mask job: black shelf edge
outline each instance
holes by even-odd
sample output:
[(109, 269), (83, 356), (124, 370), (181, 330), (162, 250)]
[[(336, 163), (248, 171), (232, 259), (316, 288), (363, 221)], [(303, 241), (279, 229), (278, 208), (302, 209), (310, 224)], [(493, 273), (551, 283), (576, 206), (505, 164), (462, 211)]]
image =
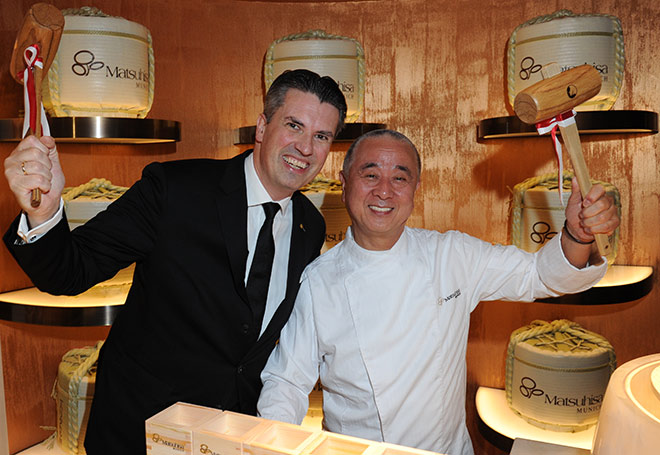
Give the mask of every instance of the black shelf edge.
[(93, 326), (110, 326), (123, 305), (96, 306), (94, 307), (75, 307), (71, 308), (61, 307), (47, 307), (35, 305), (26, 305), (0, 301), (0, 320), (38, 325), (74, 327)]
[(75, 296), (51, 295), (41, 291), (34, 287), (0, 293), (0, 320), (38, 325), (74, 327), (93, 326), (110, 326), (122, 308), (128, 293), (129, 285), (117, 287), (96, 287)]
[[(373, 130), (381, 129), (385, 129), (387, 125), (380, 123), (359, 123), (346, 123), (344, 127), (334, 140), (333, 142), (351, 142), (363, 134)], [(233, 145), (245, 145), (254, 144), (256, 127), (257, 126), (253, 125), (238, 128), (233, 131)]]
[[(597, 305), (626, 303), (643, 298), (652, 291), (655, 273), (652, 269), (649, 274), (638, 281), (619, 285), (597, 285), (586, 291), (575, 294), (568, 294), (555, 298), (537, 299), (536, 302), (556, 304), (587, 305)], [(628, 268), (633, 268), (638, 266), (630, 266), (614, 265), (611, 267)]]
[[(139, 144), (177, 142), (181, 141), (181, 125), (178, 121), (155, 119), (121, 118), (109, 117), (53, 117), (48, 120), (52, 136), (60, 143), (97, 143), (120, 144)], [(0, 142), (11, 142), (20, 141), (22, 133), (23, 118), (18, 118), (12, 119), (0, 119)]]
[[(591, 111), (577, 112), (576, 121), (580, 134), (658, 134), (658, 116), (656, 112), (640, 110), (621, 110), (613, 111)], [(485, 119), (480, 121), (478, 125), (478, 140), (529, 137), (540, 137), (534, 125), (528, 125), (515, 116), (506, 116)]]

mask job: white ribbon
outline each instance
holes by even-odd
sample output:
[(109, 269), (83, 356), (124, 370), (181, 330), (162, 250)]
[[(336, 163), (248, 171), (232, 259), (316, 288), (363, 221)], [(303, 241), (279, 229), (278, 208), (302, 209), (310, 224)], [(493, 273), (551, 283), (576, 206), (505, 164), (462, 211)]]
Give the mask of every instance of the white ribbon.
[[(25, 109), (22, 135), (23, 139), (27, 134), (30, 128), (31, 109), (30, 96), (30, 81), (33, 85), (37, 82), (31, 76), (32, 69), (36, 66), (43, 69), (43, 63), (39, 56), (39, 51), (37, 47), (33, 45), (26, 48), (24, 52), (24, 59), (26, 64), (26, 68), (23, 73), (24, 97), (24, 103)], [(41, 102), (40, 105), (40, 112), (43, 135), (50, 136), (50, 131), (45, 111)], [(36, 97), (36, 85), (32, 90)], [(38, 132), (34, 131), (35, 135)]]
[(575, 117), (576, 115), (576, 110), (571, 110), (570, 113), (564, 113), (545, 121), (537, 123), (536, 126), (539, 135), (543, 135), (550, 132), (553, 140), (558, 162), (558, 183), (559, 197), (561, 205), (565, 206), (563, 199), (563, 157), (561, 144), (557, 137), (556, 133), (557, 127), (566, 127), (576, 123)]

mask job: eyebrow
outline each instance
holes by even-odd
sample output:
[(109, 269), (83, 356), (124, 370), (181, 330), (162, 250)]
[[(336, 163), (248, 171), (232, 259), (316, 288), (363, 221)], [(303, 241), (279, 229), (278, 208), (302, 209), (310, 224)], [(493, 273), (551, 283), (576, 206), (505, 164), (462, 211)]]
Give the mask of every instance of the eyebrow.
[[(360, 171), (375, 167), (377, 168), (382, 167), (377, 163), (373, 162), (369, 162), (360, 167)], [(396, 169), (406, 173), (407, 174), (412, 177), (412, 173), (410, 169), (406, 166), (402, 165), (395, 165)]]
[[(286, 121), (290, 121), (299, 125), (304, 128), (306, 126), (303, 122), (292, 116), (288, 116), (283, 119)], [(334, 138), (334, 133), (330, 131), (327, 131), (321, 130), (316, 132), (316, 134), (320, 134), (328, 136), (331, 138)]]
[(412, 171), (406, 166), (400, 165), (396, 165), (395, 168), (404, 172), (410, 176), (412, 176)]
[(369, 163), (366, 163), (359, 168), (360, 171), (375, 167), (380, 167), (377, 163), (371, 162), (367, 162)]

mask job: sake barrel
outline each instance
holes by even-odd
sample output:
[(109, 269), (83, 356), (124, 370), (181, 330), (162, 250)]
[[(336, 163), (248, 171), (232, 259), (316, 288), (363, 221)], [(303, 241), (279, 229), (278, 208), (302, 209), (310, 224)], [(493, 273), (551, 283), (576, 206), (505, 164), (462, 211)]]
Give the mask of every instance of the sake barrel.
[[(535, 252), (561, 231), (565, 220), (565, 208), (571, 193), (571, 181), (574, 173), (566, 170), (563, 174), (563, 182), (561, 200), (558, 189), (558, 174), (547, 174), (530, 178), (514, 186), (513, 191), (511, 222), (511, 236), (512, 244), (526, 251)], [(605, 188), (606, 192), (613, 199), (620, 217), (621, 208), (619, 191), (613, 184), (592, 179), (592, 184), (600, 184)], [(619, 227), (609, 237), (609, 241), (612, 246), (611, 251), (607, 257), (608, 265), (614, 263), (617, 254), (619, 241)]]
[(152, 106), (154, 86), (154, 59), (151, 35), (147, 28), (137, 23), (118, 17), (111, 17), (94, 8), (85, 7), (79, 10), (64, 10), (65, 24), (57, 53), (48, 74), (44, 80), (43, 103), (49, 114), (56, 117), (77, 116), (92, 116), (145, 118)]
[(603, 336), (585, 329), (576, 323), (565, 319), (549, 322), (537, 320), (512, 332), (507, 350), (505, 376), (505, 391), (507, 402), (513, 412), (532, 425), (548, 430), (567, 432), (583, 431), (596, 423), (609, 379), (616, 367), (616, 355), (613, 347)]
[(346, 122), (353, 122), (358, 121), (362, 115), (364, 103), (364, 52), (359, 42), (355, 39), (336, 35), (331, 35), (321, 30), (314, 30), (303, 33), (288, 35), (273, 41), (269, 47), (265, 58), (264, 73), (265, 87), (267, 91), (275, 78), (287, 70), (302, 69), (313, 71), (323, 76), (329, 76), (335, 80), (346, 99), (347, 107)]
[(96, 373), (96, 364), (103, 341), (99, 341), (96, 345), (73, 349), (69, 351), (63, 356), (58, 369), (58, 374), (54, 391), (54, 397), (57, 403), (57, 444), (65, 453), (75, 455), (82, 455), (86, 454), (83, 444), (94, 392)]
[(342, 182), (319, 175), (311, 182), (300, 189), (303, 193), (315, 206), (320, 211), (324, 218), (326, 225), (326, 232), (325, 241), (320, 252), (324, 253), (339, 243), (345, 238), (348, 227), (352, 224), (344, 203), (342, 201)]
[[(67, 187), (63, 189), (62, 196), (66, 216), (70, 231), (84, 224), (106, 209), (126, 192), (129, 188), (113, 185), (109, 180), (102, 178), (92, 178), (91, 180), (76, 187)], [(129, 266), (120, 270), (111, 278), (95, 285), (83, 293), (78, 297), (101, 298), (111, 298), (121, 295), (125, 296), (128, 292), (132, 283), (135, 269), (134, 263)]]
[(578, 111), (607, 110), (611, 108), (619, 95), (623, 79), (624, 67), (624, 50), (623, 33), (619, 19), (609, 15), (591, 14), (577, 15), (567, 10), (561, 10), (549, 15), (536, 17), (516, 27), (510, 37), (508, 44), (508, 93), (509, 103), (513, 106), (516, 94), (533, 84), (543, 79), (540, 71), (543, 66), (553, 62), (558, 63), (562, 71), (586, 64), (593, 66), (599, 73), (602, 79), (601, 91), (593, 98), (575, 108)]

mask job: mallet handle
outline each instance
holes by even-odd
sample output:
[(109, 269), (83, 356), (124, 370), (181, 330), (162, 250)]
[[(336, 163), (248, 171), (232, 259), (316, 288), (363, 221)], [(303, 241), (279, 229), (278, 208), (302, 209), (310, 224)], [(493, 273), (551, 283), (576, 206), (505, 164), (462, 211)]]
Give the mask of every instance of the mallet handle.
[[(34, 67), (35, 95), (36, 102), (35, 103), (35, 121), (35, 131), (32, 133), (38, 138), (42, 137), (41, 131), (42, 130), (41, 123), (42, 87), (43, 70), (37, 66)], [(41, 202), (41, 191), (38, 187), (31, 190), (31, 206), (35, 208), (39, 207)]]
[[(586, 165), (576, 124), (572, 123), (567, 126), (560, 126), (561, 135), (565, 146), (571, 159), (575, 174), (579, 184), (581, 193), (584, 199), (592, 186), (588, 169)], [(595, 239), (599, 253), (603, 256), (609, 255), (611, 251), (611, 247), (608, 236), (604, 234), (595, 234)]]

